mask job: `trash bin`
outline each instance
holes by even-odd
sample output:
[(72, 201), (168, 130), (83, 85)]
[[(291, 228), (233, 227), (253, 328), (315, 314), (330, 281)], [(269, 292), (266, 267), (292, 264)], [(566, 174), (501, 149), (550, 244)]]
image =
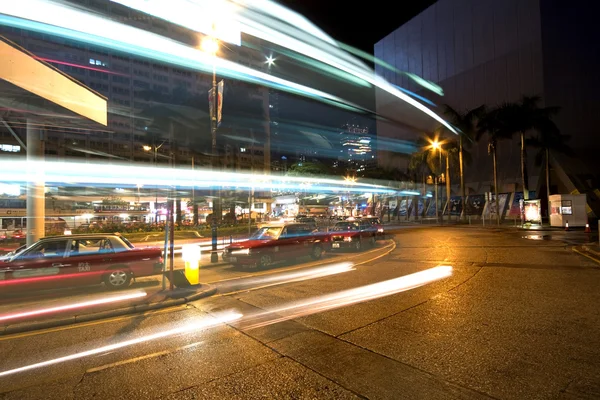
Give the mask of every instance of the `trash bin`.
[(191, 285), (195, 285), (199, 284), (199, 266), (200, 262), (201, 250), (199, 245), (184, 245), (182, 249), (182, 257), (185, 263), (185, 276)]

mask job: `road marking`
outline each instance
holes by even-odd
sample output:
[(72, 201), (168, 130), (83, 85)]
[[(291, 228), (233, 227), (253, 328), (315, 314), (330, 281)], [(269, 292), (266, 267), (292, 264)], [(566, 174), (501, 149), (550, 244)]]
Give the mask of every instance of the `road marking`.
[[(364, 255), (374, 251), (380, 250), (384, 250), (389, 247), (391, 247), (391, 249), (383, 254), (377, 256), (373, 258), (359, 263), (353, 264), (355, 266), (365, 264), (371, 262), (380, 258), (386, 256), (392, 252), (396, 248), (396, 244), (397, 243), (393, 242), (380, 249), (375, 249), (365, 253), (359, 255)], [(214, 295), (213, 297), (221, 297), (234, 295), (236, 294), (248, 292), (266, 288), (279, 285), (280, 284), (274, 283), (268, 284), (252, 288), (242, 289), (237, 291)], [(302, 267), (296, 267), (284, 270), (278, 271), (276, 272), (283, 272), (303, 268), (310, 268), (310, 266), (304, 266)], [(231, 278), (226, 280), (239, 279), (245, 279), (241, 277), (239, 278)], [(312, 265), (317, 266), (322, 264)], [(259, 276), (258, 275), (253, 276)]]
[(78, 323), (59, 327), (20, 333), (10, 335), (0, 336), (0, 341), (3, 341), (28, 337), (68, 330), (98, 325), (106, 323), (116, 322), (139, 317), (175, 311), (178, 308), (183, 310), (187, 308), (187, 304), (185, 304), (175, 306), (162, 309), (148, 311), (137, 314), (126, 315), (119, 317), (94, 321)]
[(147, 359), (156, 358), (161, 356), (166, 355), (179, 351), (184, 350), (195, 347), (203, 343), (204, 342), (196, 342), (191, 344), (179, 347), (169, 350), (162, 351), (133, 358), (128, 359), (115, 362), (96, 367), (86, 370), (86, 373), (91, 373), (98, 372), (103, 370), (120, 366), (133, 363)]
[(581, 255), (586, 257), (599, 264), (600, 264), (600, 260), (599, 260), (594, 257), (580, 251), (574, 248), (572, 248), (573, 251)]

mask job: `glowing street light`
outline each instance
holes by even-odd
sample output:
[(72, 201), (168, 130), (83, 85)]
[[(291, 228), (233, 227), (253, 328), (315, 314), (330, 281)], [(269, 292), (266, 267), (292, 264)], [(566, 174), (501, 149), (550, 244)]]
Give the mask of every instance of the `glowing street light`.
[(271, 57), (271, 55), (267, 57), (265, 63), (269, 66), (267, 67), (271, 67), (274, 64), (275, 60), (272, 55)]
[(218, 42), (214, 37), (210, 36), (207, 36), (202, 39), (201, 44), (201, 50), (206, 53), (208, 54), (215, 55), (218, 51), (219, 50), (219, 46)]

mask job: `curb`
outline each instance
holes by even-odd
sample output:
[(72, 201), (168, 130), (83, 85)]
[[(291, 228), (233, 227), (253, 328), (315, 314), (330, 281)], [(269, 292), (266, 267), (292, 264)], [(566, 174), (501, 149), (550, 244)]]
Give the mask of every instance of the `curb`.
[(576, 253), (585, 257), (597, 263), (598, 264), (600, 264), (600, 252), (597, 251), (592, 249), (585, 245), (580, 245), (582, 246), (575, 246), (571, 247), (571, 250)]
[(589, 253), (595, 256), (596, 257), (600, 258), (600, 251), (593, 249), (588, 245), (582, 245), (581, 248), (581, 250)]
[(0, 327), (0, 336), (52, 328), (97, 320), (102, 319), (138, 313), (181, 305), (190, 302), (214, 295), (218, 289), (214, 286), (209, 284), (201, 284), (204, 289), (190, 294), (184, 297), (172, 298), (163, 301), (152, 303), (144, 303), (132, 306), (103, 311), (82, 315), (37, 322), (26, 322)]

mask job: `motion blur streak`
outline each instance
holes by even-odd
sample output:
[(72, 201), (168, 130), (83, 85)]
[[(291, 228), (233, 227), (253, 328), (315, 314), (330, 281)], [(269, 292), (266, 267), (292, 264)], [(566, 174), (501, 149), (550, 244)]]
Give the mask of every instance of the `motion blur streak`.
[(348, 290), (293, 304), (289, 306), (274, 309), (267, 312), (248, 317), (243, 322), (249, 325), (242, 324), (239, 328), (247, 330), (253, 329), (292, 319), (375, 299), (413, 289), (448, 277), (452, 275), (452, 266), (439, 266), (433, 268), (397, 278), (353, 289)]
[[(359, 78), (387, 92), (411, 105), (444, 125), (452, 132), (457, 134), (456, 130), (441, 117), (427, 107), (395, 88), (383, 79), (375, 77), (373, 70), (360, 61), (343, 50), (330, 40), (325, 40), (325, 35), (309, 22), (290, 10), (274, 2), (262, 0), (256, 1), (243, 2), (243, 7), (228, 16), (230, 20), (238, 24), (242, 32), (294, 51), (333, 67)], [(170, 22), (185, 26), (190, 26), (181, 21), (181, 15), (194, 14), (193, 10), (200, 4), (207, 4), (206, 0), (189, 3), (179, 3), (179, 12), (171, 19), (167, 18)], [(411, 78), (420, 85), (441, 95), (439, 86), (411, 74)], [(126, 3), (132, 8), (143, 12), (148, 10), (144, 2), (132, 0), (118, 0), (122, 3)], [(157, 13), (155, 8), (153, 15), (165, 19), (164, 13)]]
[(78, 309), (111, 303), (116, 302), (143, 297), (147, 295), (147, 293), (143, 291), (138, 291), (134, 292), (112, 296), (81, 302), (46, 308), (39, 309), (17, 313), (0, 315), (0, 321), (5, 321), (52, 313), (56, 313), (69, 310)]
[(219, 292), (220, 291), (231, 289), (238, 290), (249, 286), (254, 288), (257, 285), (261, 285), (261, 287), (273, 286), (295, 282), (297, 282), (329, 276), (355, 270), (352, 263), (347, 262), (301, 271), (284, 273), (273, 276), (243, 279), (234, 278), (231, 282), (226, 282), (218, 285)]
[(361, 108), (340, 98), (318, 90), (276, 77), (270, 74), (255, 70), (218, 57), (214, 57), (197, 49), (156, 34), (122, 24), (49, 1), (31, 0), (21, 0), (17, 2), (0, 2), (0, 12), (7, 15), (0, 15), (0, 24), (56, 35), (144, 57), (201, 71), (207, 73), (211, 73), (214, 65), (220, 75), (268, 86), (334, 104), (346, 105), (358, 110)]
[(200, 187), (204, 188), (215, 187), (231, 187), (251, 189), (298, 189), (302, 190), (309, 189), (314, 192), (323, 191), (357, 192), (396, 193), (395, 189), (380, 185), (366, 184), (355, 182), (350, 183), (339, 179), (301, 177), (208, 171), (200, 169), (192, 170), (185, 168), (154, 168), (150, 176), (146, 167), (138, 167), (127, 165), (66, 162), (30, 162), (8, 158), (0, 160), (0, 171), (4, 171), (1, 178), (3, 183), (8, 182), (26, 183), (32, 180), (27, 171), (43, 171), (46, 184), (56, 183), (61, 185), (80, 184), (91, 184), (110, 187), (130, 187), (135, 188), (139, 185), (155, 185), (167, 187), (176, 186), (180, 188)]
[(0, 377), (8, 376), (14, 374), (48, 366), (108, 352), (142, 343), (172, 336), (191, 332), (216, 326), (222, 323), (228, 323), (240, 319), (243, 315), (238, 313), (228, 312), (216, 316), (212, 318), (189, 323), (180, 327), (137, 338), (105, 346), (41, 362), (1, 372)]
[[(196, 49), (167, 38), (87, 13), (56, 2), (34, 0), (21, 0), (17, 2), (3, 1), (0, 6), (0, 12), (17, 18), (0, 18), (0, 23), (17, 27), (42, 31), (48, 33), (85, 41), (106, 47), (211, 73), (213, 66), (219, 70), (220, 75), (266, 85), (293, 93), (313, 98), (342, 107), (366, 111), (358, 106), (333, 95), (261, 72), (218, 57), (213, 57)], [(303, 17), (271, 1), (236, 2), (240, 5), (233, 8), (231, 2), (209, 2), (205, 1), (187, 2), (153, 2), (154, 7), (148, 8), (147, 2), (119, 0), (137, 11), (146, 12), (175, 24), (190, 27), (190, 20), (181, 16), (202, 15), (196, 12), (200, 4), (225, 7), (236, 10), (222, 17), (236, 33), (238, 28), (244, 33), (302, 54), (351, 75), (379, 88), (400, 99), (439, 122), (452, 132), (458, 132), (440, 116), (426, 106), (391, 85), (383, 79), (374, 75), (374, 71), (355, 57), (340, 48), (336, 43)], [(412, 79), (429, 90), (439, 90), (435, 84), (418, 77)], [(194, 28), (206, 34), (211, 21), (205, 21)], [(158, 12), (157, 4), (176, 12)]]

